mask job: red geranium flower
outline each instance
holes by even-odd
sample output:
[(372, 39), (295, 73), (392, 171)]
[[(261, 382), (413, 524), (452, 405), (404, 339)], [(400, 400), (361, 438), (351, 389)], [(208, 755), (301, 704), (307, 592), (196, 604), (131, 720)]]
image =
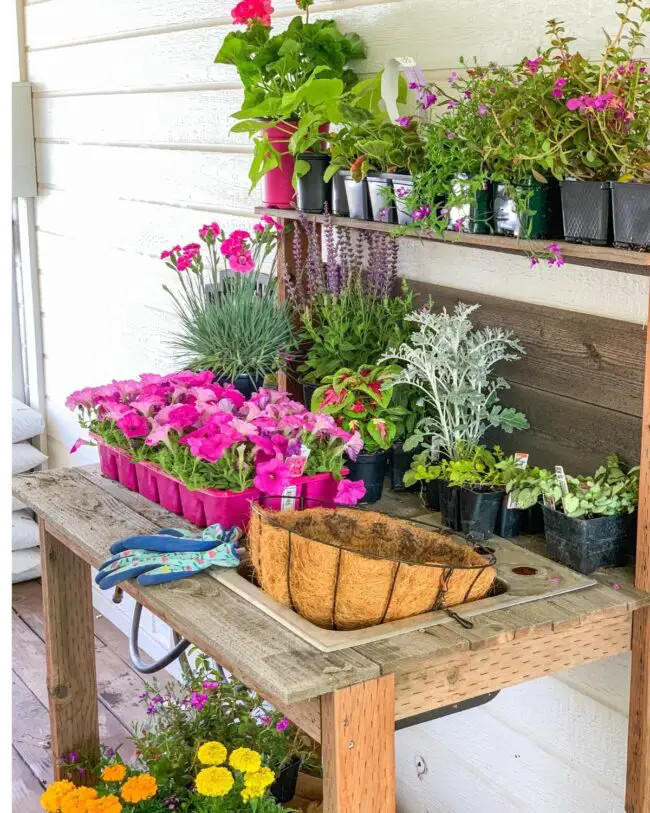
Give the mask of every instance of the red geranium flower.
[(265, 26), (271, 26), (271, 15), (274, 10), (271, 4), (270, 0), (242, 0), (232, 9), (231, 14), (234, 24), (241, 24), (249, 27), (256, 23), (259, 23)]

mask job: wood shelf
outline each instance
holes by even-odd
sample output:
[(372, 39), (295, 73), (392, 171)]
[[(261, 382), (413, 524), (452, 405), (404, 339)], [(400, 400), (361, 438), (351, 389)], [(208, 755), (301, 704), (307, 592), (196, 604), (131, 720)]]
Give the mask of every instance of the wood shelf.
[[(556, 240), (566, 261), (571, 263), (606, 268), (631, 274), (650, 275), (650, 252), (635, 251), (627, 249), (577, 244)], [(446, 232), (442, 237), (429, 231), (418, 234), (403, 235), (407, 239), (424, 240), (479, 249), (521, 254), (526, 246), (533, 250), (542, 251), (552, 240), (541, 240), (519, 241), (515, 238), (497, 235), (483, 235), (464, 233)], [(392, 225), (343, 217), (331, 217), (333, 226), (355, 229), (377, 231), (389, 234), (396, 228)], [(288, 210), (260, 207), (255, 207), (255, 213), (284, 219), (297, 220), (303, 215), (310, 222), (325, 223), (327, 219), (325, 215), (301, 213), (296, 210)]]

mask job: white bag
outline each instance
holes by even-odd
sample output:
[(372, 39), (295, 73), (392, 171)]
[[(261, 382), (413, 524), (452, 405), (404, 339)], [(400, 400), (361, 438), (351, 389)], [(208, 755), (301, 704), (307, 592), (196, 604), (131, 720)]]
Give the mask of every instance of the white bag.
[(40, 577), (41, 570), (40, 561), (40, 548), (33, 548), (26, 550), (18, 551), (12, 553), (12, 583), (22, 582)]
[(37, 523), (27, 511), (20, 511), (12, 514), (12, 551), (19, 551), (39, 546), (39, 531)]
[(13, 443), (12, 450), (12, 474), (18, 474), (26, 472), (42, 464), (48, 458), (28, 442)]
[(37, 436), (43, 431), (44, 425), (44, 421), (39, 412), (21, 402), (13, 397), (12, 402), (12, 443), (17, 443)]

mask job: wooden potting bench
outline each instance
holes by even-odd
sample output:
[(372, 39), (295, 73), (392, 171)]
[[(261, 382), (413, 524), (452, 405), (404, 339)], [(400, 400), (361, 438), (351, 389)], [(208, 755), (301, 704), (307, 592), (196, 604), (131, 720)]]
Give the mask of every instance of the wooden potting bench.
[[(626, 810), (630, 813), (650, 813), (650, 351), (645, 358), (645, 396), (638, 367), (646, 340), (641, 327), (528, 305), (518, 316), (513, 302), (467, 293), (466, 301), (478, 301), (506, 327), (515, 327), (531, 353), (517, 367), (521, 379), (512, 387), (518, 402), (541, 430), (528, 436), (532, 451), (542, 459), (557, 450), (564, 460), (588, 448), (597, 459), (605, 441), (639, 459), (639, 427), (642, 422), (641, 476), (636, 573), (624, 569), (597, 574), (598, 584), (580, 591), (476, 616), (472, 630), (450, 623), (335, 652), (319, 651), (205, 573), (183, 582), (144, 588), (128, 582), (124, 590), (178, 632), (266, 698), (322, 745), (325, 813), (395, 813), (394, 729), (398, 722), (543, 676), (632, 650), (632, 663)], [(179, 518), (101, 476), (95, 467), (50, 471), (14, 478), (14, 494), (38, 513), (41, 533), (42, 571), (53, 761), (68, 751), (91, 752), (99, 746), (90, 569), (106, 559), (111, 544), (120, 538), (184, 523)], [(650, 256), (606, 249), (566, 246), (567, 260), (647, 275)], [(508, 251), (514, 243), (486, 237), (462, 236), (464, 245)], [(434, 298), (448, 305), (460, 292), (438, 288)], [(291, 241), (283, 240), (279, 263), (290, 264)], [(338, 225), (386, 231), (383, 225), (342, 222)], [(580, 400), (571, 401), (573, 390), (579, 390)], [(423, 512), (415, 506), (405, 516)], [(295, 214), (271, 212), (287, 219)]]

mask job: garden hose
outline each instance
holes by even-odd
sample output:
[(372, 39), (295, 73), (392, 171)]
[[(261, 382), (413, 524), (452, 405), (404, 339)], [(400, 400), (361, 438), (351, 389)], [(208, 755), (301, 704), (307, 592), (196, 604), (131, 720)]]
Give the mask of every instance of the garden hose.
[(129, 653), (132, 664), (137, 671), (143, 674), (152, 674), (165, 668), (183, 655), (184, 661), (181, 665), (185, 671), (185, 664), (189, 670), (189, 664), (184, 654), (191, 642), (180, 636), (173, 630), (174, 647), (160, 659), (148, 664), (144, 663), (141, 659), (138, 640), (142, 610), (142, 604), (136, 601), (134, 609), (129, 642)]

